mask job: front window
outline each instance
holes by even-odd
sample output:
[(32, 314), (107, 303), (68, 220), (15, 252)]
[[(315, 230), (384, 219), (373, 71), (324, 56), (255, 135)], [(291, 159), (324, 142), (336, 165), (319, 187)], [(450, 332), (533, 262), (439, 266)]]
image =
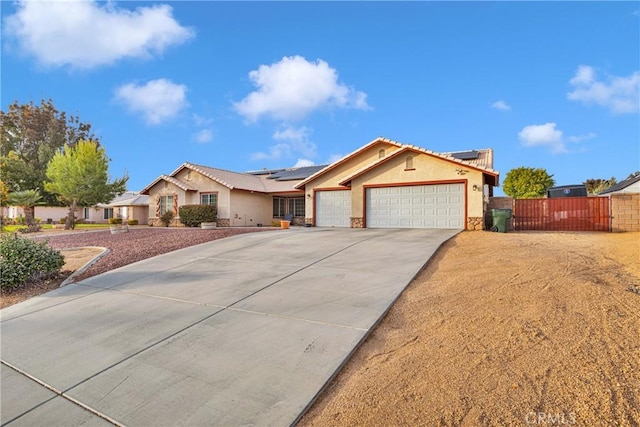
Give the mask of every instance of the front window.
[(83, 218), (86, 220), (90, 219), (90, 208), (86, 207), (84, 208), (83, 209)]
[(113, 218), (113, 208), (104, 208), (103, 213), (103, 219), (106, 220)]
[(200, 203), (202, 205), (210, 205), (218, 207), (217, 206), (217, 193), (204, 193), (206, 194), (201, 194), (201, 198)]
[(273, 216), (276, 217), (284, 217), (284, 216), (286, 212), (286, 206), (285, 201), (286, 199), (279, 197), (274, 197), (273, 200)]
[(160, 215), (164, 215), (166, 213), (170, 211), (173, 211), (173, 196), (161, 196), (159, 201), (160, 207)]
[(304, 198), (289, 198), (288, 201), (288, 213), (296, 217), (305, 217), (305, 202)]

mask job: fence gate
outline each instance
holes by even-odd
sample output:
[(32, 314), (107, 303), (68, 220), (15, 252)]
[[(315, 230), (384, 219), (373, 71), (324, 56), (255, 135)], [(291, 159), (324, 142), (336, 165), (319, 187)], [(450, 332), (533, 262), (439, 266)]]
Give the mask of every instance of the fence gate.
[(569, 197), (565, 198), (523, 199), (514, 199), (514, 230), (540, 230), (563, 231), (610, 231), (610, 202), (608, 197)]

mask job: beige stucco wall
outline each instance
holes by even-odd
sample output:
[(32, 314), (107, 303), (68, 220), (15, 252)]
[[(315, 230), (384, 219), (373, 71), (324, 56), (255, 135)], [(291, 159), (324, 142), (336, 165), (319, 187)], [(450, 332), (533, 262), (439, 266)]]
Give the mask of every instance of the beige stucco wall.
[[(467, 217), (483, 217), (483, 176), (481, 172), (424, 154), (410, 152), (405, 155), (404, 153), (382, 164), (376, 168), (358, 177), (352, 181), (352, 217), (364, 217), (364, 185), (396, 184), (411, 183), (419, 184), (437, 183), (441, 181), (467, 181), (467, 191), (466, 195), (467, 207)], [(414, 170), (405, 170), (406, 156), (412, 156)], [(459, 169), (468, 170), (464, 175), (458, 174)], [(475, 184), (479, 190), (472, 190)]]
[(305, 216), (310, 219), (313, 215), (313, 189), (330, 188), (335, 188), (340, 187), (339, 182), (346, 177), (379, 159), (379, 151), (384, 148), (386, 157), (400, 148), (381, 142), (375, 144), (348, 160), (310, 182), (305, 185), (305, 193), (312, 196), (307, 197), (305, 207)]
[[(40, 218), (43, 223), (46, 223), (48, 218), (52, 219), (54, 223), (58, 222), (60, 218), (66, 218), (69, 211), (68, 207), (37, 206), (36, 206), (35, 205), (34, 212), (34, 218)], [(82, 208), (80, 208), (75, 211), (75, 216), (82, 219)], [(20, 210), (23, 215), (22, 209)]]
[(187, 170), (183, 169), (176, 177), (178, 179), (189, 184), (190, 186), (198, 189), (198, 191), (186, 191), (173, 184), (162, 180), (149, 189), (149, 218), (156, 218), (156, 209), (158, 201), (158, 197), (169, 195), (178, 195), (178, 208), (183, 205), (188, 204), (200, 204), (200, 192), (217, 192), (218, 214), (218, 218), (230, 218), (230, 190), (226, 187), (205, 177), (194, 171), (191, 172), (191, 179), (187, 181)]
[(231, 205), (230, 226), (255, 226), (259, 223), (265, 226), (270, 226), (273, 219), (272, 215), (273, 205), (273, 200), (271, 195), (257, 193), (253, 193), (246, 191), (236, 190), (231, 192)]

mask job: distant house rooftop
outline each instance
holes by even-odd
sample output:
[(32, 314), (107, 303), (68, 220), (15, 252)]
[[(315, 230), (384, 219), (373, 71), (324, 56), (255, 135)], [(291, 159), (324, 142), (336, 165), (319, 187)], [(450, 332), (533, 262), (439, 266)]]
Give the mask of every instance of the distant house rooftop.
[(600, 195), (605, 194), (616, 192), (624, 189), (640, 181), (640, 174), (638, 174), (634, 176), (626, 179), (601, 192), (600, 191)]

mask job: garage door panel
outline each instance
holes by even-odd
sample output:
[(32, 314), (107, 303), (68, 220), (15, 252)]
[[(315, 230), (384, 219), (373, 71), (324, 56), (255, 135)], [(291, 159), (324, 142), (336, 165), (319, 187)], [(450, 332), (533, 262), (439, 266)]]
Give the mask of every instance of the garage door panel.
[(339, 227), (350, 227), (351, 205), (351, 194), (350, 190), (341, 190), (337, 191), (316, 191), (316, 226)]
[(367, 227), (376, 228), (447, 228), (460, 229), (464, 228), (464, 184), (436, 184), (431, 185), (372, 188), (366, 189)]

